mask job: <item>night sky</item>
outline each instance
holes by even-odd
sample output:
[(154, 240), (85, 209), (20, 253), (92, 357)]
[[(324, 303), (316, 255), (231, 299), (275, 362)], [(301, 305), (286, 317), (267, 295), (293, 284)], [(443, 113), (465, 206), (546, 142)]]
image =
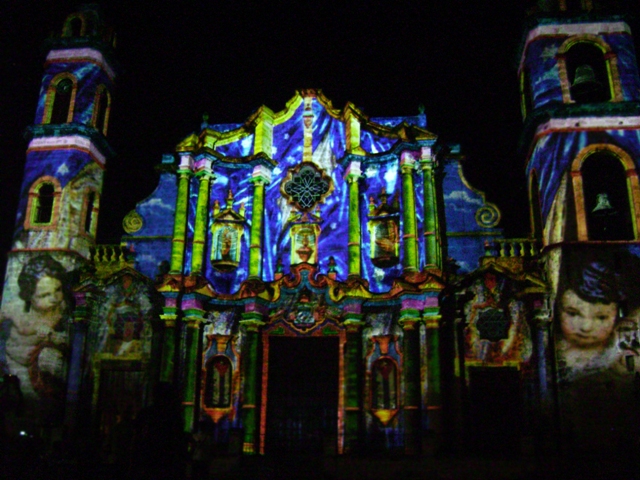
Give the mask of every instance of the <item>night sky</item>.
[[(528, 235), (528, 211), (523, 158), (517, 151), (518, 135), (522, 126), (517, 86), (517, 51), (522, 32), (525, 2), (509, 0), (474, 2), (467, 0), (396, 2), (370, 0), (366, 2), (302, 2), (286, 9), (278, 2), (156, 2), (162, 6), (132, 1), (115, 6), (103, 1), (103, 9), (118, 33), (117, 56), (119, 75), (113, 98), (108, 137), (118, 156), (108, 161), (99, 219), (99, 242), (116, 244), (122, 234), (122, 217), (153, 190), (158, 177), (153, 168), (183, 138), (198, 128), (205, 111), (211, 123), (241, 123), (263, 103), (278, 112), (299, 88), (320, 88), (338, 109), (350, 100), (370, 116), (416, 115), (421, 104), (425, 107), (429, 129), (448, 142), (460, 143), (468, 158), (464, 168), (468, 179), (502, 209), (505, 233), (510, 237)], [(33, 120), (45, 55), (41, 45), (51, 32), (60, 32), (66, 15), (75, 10), (78, 1), (6, 1), (1, 18), (0, 152), (3, 166), (0, 181), (2, 208), (0, 245), (3, 255), (9, 248), (26, 149), (22, 133)]]

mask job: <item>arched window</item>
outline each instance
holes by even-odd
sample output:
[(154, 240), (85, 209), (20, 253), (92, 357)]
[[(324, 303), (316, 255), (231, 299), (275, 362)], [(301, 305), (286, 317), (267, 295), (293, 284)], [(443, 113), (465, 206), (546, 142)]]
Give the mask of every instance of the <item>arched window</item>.
[(558, 49), (558, 69), (562, 87), (563, 99), (564, 103), (595, 103), (611, 101), (622, 101), (622, 92), (617, 67), (617, 58), (607, 43), (603, 41), (601, 37), (589, 34), (582, 35), (568, 38)]
[(520, 87), (521, 93), (521, 107), (523, 118), (526, 118), (528, 114), (530, 114), (533, 108), (533, 91), (531, 83), (530, 73), (529, 68), (525, 67), (522, 71), (521, 78), (521, 83)]
[(576, 13), (582, 11), (584, 7), (583, 0), (560, 0), (560, 10), (565, 11), (572, 13)]
[(599, 152), (590, 156), (584, 161), (581, 169), (582, 173), (584, 202), (587, 224), (589, 240), (633, 240), (633, 233), (629, 197), (624, 166), (616, 157), (606, 152)]
[(48, 88), (43, 123), (47, 123), (58, 124), (73, 122), (73, 113), (75, 101), (76, 85), (75, 78), (68, 74), (61, 74), (53, 79)]
[(97, 90), (94, 102), (93, 124), (97, 130), (106, 135), (108, 123), (108, 116), (110, 108), (110, 97), (109, 93), (104, 85), (100, 85)]
[(76, 17), (71, 20), (70, 23), (71, 36), (76, 37), (77, 37), (81, 36), (82, 28), (82, 21), (80, 18)]
[(592, 144), (582, 149), (572, 163), (571, 172), (578, 238), (579, 241), (596, 240), (602, 241), (617, 240), (632, 240), (638, 237), (638, 225), (640, 221), (640, 186), (635, 166), (630, 156), (623, 150), (613, 145), (605, 144)]
[(94, 234), (94, 211), (96, 208), (96, 192), (90, 191), (88, 195), (85, 203), (84, 222), (84, 227), (85, 233), (90, 234)]
[(63, 37), (82, 37), (85, 33), (85, 23), (82, 15), (77, 13), (71, 15), (66, 19), (63, 30)]
[(374, 362), (372, 368), (372, 384), (371, 388), (372, 400), (371, 405), (372, 409), (396, 409), (398, 404), (397, 399), (398, 388), (397, 367), (395, 363), (391, 358), (383, 357)]
[(542, 210), (539, 193), (539, 185), (536, 171), (535, 170), (530, 174), (529, 189), (530, 211), (531, 232), (534, 239), (538, 240), (542, 240), (543, 233)]
[(67, 123), (70, 108), (73, 85), (72, 81), (68, 79), (63, 79), (56, 85), (52, 108), (51, 123), (57, 124), (60, 123)]
[(54, 227), (57, 220), (58, 206), (58, 197), (60, 193), (60, 187), (58, 181), (53, 177), (46, 176), (37, 180), (30, 189), (29, 193), (25, 223), (25, 228), (50, 229)]
[(232, 374), (232, 366), (230, 361), (227, 357), (218, 355), (209, 360), (206, 365), (206, 372), (205, 395), (204, 403), (206, 408), (225, 408), (231, 406)]
[(570, 84), (571, 97), (577, 103), (595, 103), (609, 101), (611, 98), (611, 91), (609, 83), (609, 77), (603, 51), (592, 43), (586, 42), (581, 42), (572, 46), (568, 51), (566, 55), (566, 61), (568, 77)]
[(34, 223), (39, 224), (49, 224), (52, 218), (54, 201), (54, 186), (50, 183), (43, 183), (38, 187), (37, 196)]

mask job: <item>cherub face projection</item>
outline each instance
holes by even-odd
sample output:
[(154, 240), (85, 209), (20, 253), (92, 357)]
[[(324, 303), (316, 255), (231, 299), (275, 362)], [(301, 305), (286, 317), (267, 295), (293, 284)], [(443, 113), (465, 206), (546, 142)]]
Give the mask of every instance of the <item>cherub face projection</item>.
[(584, 349), (591, 348), (604, 348), (614, 329), (618, 308), (617, 303), (592, 303), (581, 298), (572, 290), (567, 290), (563, 295), (560, 302), (560, 324), (563, 335), (567, 342), (576, 348)]
[[(67, 275), (63, 266), (49, 255), (39, 255), (32, 258), (24, 264), (18, 278), (19, 296), (23, 303), (5, 311), (1, 324), (0, 345), (0, 361), (3, 371), (19, 376), (23, 393), (27, 399), (37, 396), (61, 400), (64, 390), (68, 349), (67, 329), (64, 321), (67, 304), (64, 291)], [(11, 304), (20, 302), (16, 299)]]

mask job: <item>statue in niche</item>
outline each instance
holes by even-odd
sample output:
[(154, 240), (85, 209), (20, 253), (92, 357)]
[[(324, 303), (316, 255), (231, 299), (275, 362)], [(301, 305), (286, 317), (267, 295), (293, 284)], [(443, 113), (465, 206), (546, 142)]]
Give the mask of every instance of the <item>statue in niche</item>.
[(318, 237), (320, 233), (320, 228), (317, 222), (319, 222), (319, 216), (311, 214), (305, 212), (300, 219), (296, 218), (294, 222), (300, 221), (302, 223), (294, 223), (291, 227), (291, 264), (307, 263), (315, 265), (318, 261)]
[(386, 268), (393, 266), (399, 262), (399, 237), (398, 214), (399, 208), (395, 200), (390, 206), (387, 202), (388, 195), (384, 189), (380, 195), (380, 204), (376, 207), (374, 198), (370, 196), (369, 207), (369, 214), (370, 254), (372, 263), (377, 267)]
[(217, 232), (216, 244), (217, 246), (216, 252), (214, 260), (220, 260), (228, 262), (233, 260), (235, 258), (236, 240), (237, 232), (230, 227), (222, 227)]
[(226, 201), (226, 208), (221, 209), (218, 200), (214, 201), (213, 216), (213, 221), (211, 229), (212, 233), (211, 262), (213, 267), (220, 271), (230, 271), (234, 269), (239, 265), (241, 252), (241, 241), (244, 231), (244, 206), (242, 203), (238, 212), (233, 210), (233, 195), (230, 189)]
[(310, 230), (304, 230), (298, 233), (298, 240), (303, 245), (295, 251), (302, 262), (307, 262), (312, 255), (314, 251), (309, 245), (309, 237), (314, 235)]
[(379, 222), (375, 227), (374, 258), (381, 262), (393, 262), (393, 258), (397, 258), (397, 250), (398, 238), (397, 225), (391, 220)]

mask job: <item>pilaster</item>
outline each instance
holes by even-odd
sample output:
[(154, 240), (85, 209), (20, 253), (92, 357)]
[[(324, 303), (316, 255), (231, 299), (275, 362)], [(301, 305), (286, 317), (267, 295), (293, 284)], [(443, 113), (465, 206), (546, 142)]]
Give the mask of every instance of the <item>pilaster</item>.
[(422, 147), (419, 164), (423, 174), (424, 214), (424, 232), (425, 264), (438, 267), (440, 270), (442, 267), (442, 261), (440, 245), (440, 238), (438, 212), (439, 210), (437, 202), (434, 171), (436, 166), (430, 147)]
[(418, 270), (417, 231), (415, 209), (415, 199), (413, 173), (416, 162), (411, 152), (404, 151), (401, 155), (400, 167), (402, 180), (403, 216), (403, 243), (404, 249), (403, 266), (405, 272), (414, 272)]
[(162, 347), (160, 378), (160, 382), (172, 382), (174, 373), (175, 361), (176, 324), (178, 317), (178, 312), (175, 295), (165, 296), (165, 306), (162, 307), (163, 311), (160, 315), (160, 319), (164, 324), (164, 331)]
[(242, 421), (244, 429), (243, 454), (252, 455), (258, 453), (259, 431), (258, 418), (259, 420), (258, 403), (258, 393), (259, 387), (258, 383), (259, 361), (258, 349), (259, 337), (259, 329), (264, 323), (262, 320), (262, 315), (257, 312), (247, 312), (242, 314), (242, 318), (240, 324), (245, 336), (242, 352), (243, 378), (243, 388)]
[(65, 425), (69, 432), (75, 432), (78, 416), (78, 409), (79, 395), (82, 379), (83, 363), (85, 348), (87, 328), (87, 321), (90, 314), (89, 309), (90, 294), (84, 292), (74, 292), (75, 308), (73, 312), (71, 355), (67, 383), (65, 418)]
[(184, 269), (183, 265), (184, 261), (186, 232), (188, 209), (189, 183), (193, 168), (193, 160), (191, 156), (187, 155), (181, 155), (178, 170), (178, 192), (176, 202), (171, 254), (170, 273), (175, 274), (182, 274)]
[(403, 401), (405, 430), (405, 454), (418, 454), (421, 450), (421, 405), (420, 354), (419, 323), (421, 319), (419, 311), (412, 308), (402, 308), (400, 315), (399, 323), (403, 329), (403, 367), (404, 397)]
[(202, 159), (195, 164), (195, 175), (198, 179), (198, 192), (195, 221), (192, 256), (191, 275), (198, 275), (202, 273), (204, 258), (204, 249), (206, 238), (207, 221), (209, 212), (209, 193), (211, 180), (215, 178), (211, 169), (211, 159)]
[(182, 404), (183, 408), (184, 432), (191, 432), (195, 424), (196, 402), (196, 390), (198, 382), (198, 357), (200, 342), (200, 327), (204, 321), (204, 311), (202, 307), (201, 302), (191, 296), (184, 298), (182, 303), (184, 314), (183, 320), (186, 327), (185, 343), (186, 357), (185, 373)]
[(258, 165), (254, 168), (251, 181), (254, 185), (251, 219), (250, 240), (249, 265), (249, 278), (260, 279), (262, 272), (262, 238), (264, 215), (264, 200), (265, 185), (271, 182), (271, 171), (266, 167), (262, 165)]
[[(426, 370), (427, 392), (426, 400), (428, 433), (432, 435), (440, 435), (442, 431), (442, 402), (441, 381), (440, 374), (441, 370), (440, 359), (440, 333), (439, 326), (441, 318), (439, 307), (426, 307), (422, 316), (425, 327), (426, 345)], [(433, 451), (433, 444), (429, 449)], [(433, 438), (429, 438), (429, 440), (438, 440)]]
[(348, 251), (348, 276), (361, 276), (361, 229), (359, 199), (359, 180), (362, 174), (361, 166), (361, 162), (357, 161), (352, 161), (349, 166), (345, 177), (349, 186), (349, 212)]
[(357, 452), (361, 446), (363, 423), (363, 382), (364, 376), (363, 372), (362, 331), (364, 324), (362, 313), (346, 313), (344, 324), (346, 330), (345, 359), (345, 375), (343, 387), (345, 391), (345, 438), (344, 453)]
[(253, 152), (255, 156), (260, 153), (265, 153), (270, 159), (272, 155), (273, 135), (273, 127), (274, 113), (269, 108), (262, 106), (259, 111), (256, 121), (254, 140), (254, 148)]

